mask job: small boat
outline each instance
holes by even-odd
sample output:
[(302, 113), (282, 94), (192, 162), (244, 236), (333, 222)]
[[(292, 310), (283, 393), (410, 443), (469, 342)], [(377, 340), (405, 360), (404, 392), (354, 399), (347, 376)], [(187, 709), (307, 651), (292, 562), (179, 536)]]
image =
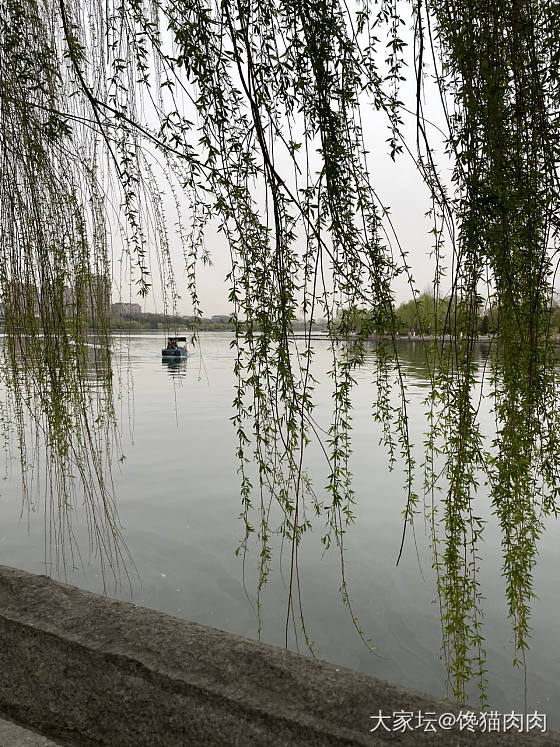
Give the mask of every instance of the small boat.
[(168, 340), (167, 347), (162, 350), (162, 358), (166, 360), (180, 359), (188, 357), (188, 352), (185, 343), (183, 346), (179, 346), (179, 342), (186, 343), (186, 337), (169, 337)]

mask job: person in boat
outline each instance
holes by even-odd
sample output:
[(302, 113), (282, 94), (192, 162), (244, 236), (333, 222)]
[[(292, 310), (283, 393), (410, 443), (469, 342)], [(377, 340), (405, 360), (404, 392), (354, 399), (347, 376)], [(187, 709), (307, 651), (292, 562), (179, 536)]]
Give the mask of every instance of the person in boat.
[(171, 349), (178, 349), (178, 347), (177, 340), (174, 338), (170, 338), (168, 348)]

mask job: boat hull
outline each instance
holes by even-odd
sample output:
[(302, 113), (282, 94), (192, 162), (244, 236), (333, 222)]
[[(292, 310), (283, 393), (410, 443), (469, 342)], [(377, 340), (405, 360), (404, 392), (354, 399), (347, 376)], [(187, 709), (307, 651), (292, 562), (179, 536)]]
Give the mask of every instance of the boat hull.
[(169, 359), (177, 359), (186, 358), (188, 355), (187, 351), (180, 348), (176, 349), (162, 349), (162, 358)]

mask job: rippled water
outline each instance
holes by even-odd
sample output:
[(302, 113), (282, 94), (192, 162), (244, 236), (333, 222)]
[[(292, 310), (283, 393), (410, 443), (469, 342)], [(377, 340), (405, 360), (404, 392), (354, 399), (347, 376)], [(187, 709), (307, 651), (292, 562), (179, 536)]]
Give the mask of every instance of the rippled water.
[[(234, 379), (232, 372), (233, 355), (227, 333), (204, 333), (200, 345), (186, 363), (167, 365), (160, 360), (161, 338), (147, 334), (115, 340), (115, 349), (126, 352), (134, 385), (119, 402), (123, 448), (127, 460), (114, 468), (115, 491), (125, 538), (139, 575), (131, 569), (129, 579), (107, 589), (108, 594), (247, 637), (257, 636), (257, 619), (250, 600), (254, 600), (256, 547), (247, 559), (244, 589), (242, 561), (233, 554), (243, 534), (233, 426), (230, 421)], [(354, 451), (352, 465), (357, 501), (355, 525), (346, 534), (346, 568), (350, 592), (360, 623), (377, 648), (372, 655), (358, 638), (339, 593), (340, 573), (336, 553), (321, 556), (320, 527), (301, 551), (300, 566), (305, 620), (318, 657), (435, 695), (444, 695), (445, 674), (440, 655), (441, 631), (425, 527), (420, 517), (416, 527), (417, 553), (410, 536), (400, 566), (395, 565), (401, 539), (403, 499), (402, 474), (387, 472), (387, 457), (378, 443), (380, 434), (371, 417), (371, 374), (366, 365), (360, 370), (354, 400)], [(528, 657), (528, 707), (548, 714), (550, 727), (560, 728), (560, 651), (557, 632), (560, 607), (560, 529), (553, 521), (542, 541), (536, 576), (537, 595), (532, 616), (533, 642)], [(504, 712), (523, 709), (523, 673), (512, 668), (513, 649), (499, 564), (499, 535), (492, 517), (484, 534), (482, 588), (486, 597), (484, 627), (488, 649), (490, 706)], [(44, 521), (40, 510), (23, 516), (16, 465), (0, 487), (0, 563), (40, 573), (49, 572), (87, 590), (102, 591), (100, 571), (93, 559), (75, 570), (45, 566)], [(409, 385), (412, 440), (421, 444), (426, 423), (421, 403), (427, 386), (420, 346), (406, 343), (401, 351)], [(287, 589), (277, 563), (263, 598), (263, 641), (283, 645)], [(327, 427), (331, 405), (327, 376), (318, 376), (316, 420)], [(319, 488), (327, 478), (319, 453), (312, 450), (310, 467)], [(316, 342), (317, 371), (325, 373), (330, 364), (326, 343)], [(75, 524), (78, 540), (85, 543), (86, 533), (79, 521)]]

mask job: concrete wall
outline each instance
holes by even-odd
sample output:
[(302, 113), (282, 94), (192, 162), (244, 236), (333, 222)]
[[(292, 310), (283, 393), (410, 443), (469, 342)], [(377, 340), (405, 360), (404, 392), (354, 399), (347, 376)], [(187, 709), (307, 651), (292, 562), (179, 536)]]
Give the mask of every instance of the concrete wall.
[(0, 743), (1, 747), (59, 747), (61, 743), (52, 741), (52, 740), (13, 723), (0, 718)]
[(114, 745), (118, 747), (171, 747), (189, 745), (381, 745), (393, 740), (401, 744), (463, 745), (471, 743), (560, 745), (560, 739), (552, 733), (536, 738), (511, 733), (487, 735), (440, 731), (432, 735), (418, 730), (405, 734), (380, 730), (370, 734), (371, 715), (401, 710), (443, 713), (453, 710), (449, 705), (361, 674), (149, 610), (99, 596), (22, 571), (0, 566), (0, 714), (71, 745)]

